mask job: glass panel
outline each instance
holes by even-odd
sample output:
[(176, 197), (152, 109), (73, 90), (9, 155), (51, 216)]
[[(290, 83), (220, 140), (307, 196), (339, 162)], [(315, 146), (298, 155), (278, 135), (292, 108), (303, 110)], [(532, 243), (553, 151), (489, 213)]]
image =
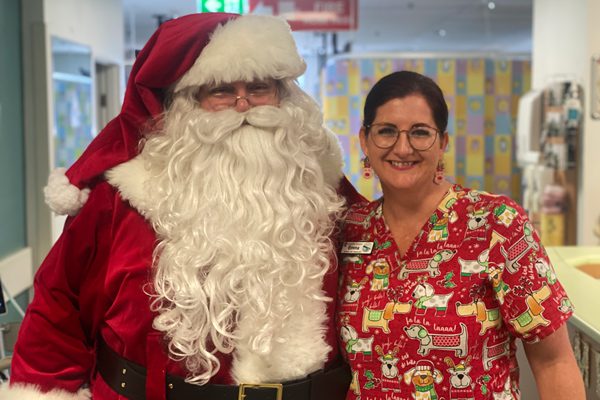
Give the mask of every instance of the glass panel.
[(54, 167), (69, 167), (80, 155), (94, 137), (92, 93), (92, 80), (91, 73), (92, 69), (91, 54), (89, 47), (59, 38), (52, 37), (52, 46), (53, 95), (54, 99)]

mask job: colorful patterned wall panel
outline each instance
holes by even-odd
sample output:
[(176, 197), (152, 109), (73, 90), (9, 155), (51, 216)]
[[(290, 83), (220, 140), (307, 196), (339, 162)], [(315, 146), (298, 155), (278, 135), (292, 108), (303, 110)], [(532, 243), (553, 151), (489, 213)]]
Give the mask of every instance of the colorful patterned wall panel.
[(381, 189), (376, 179), (366, 180), (361, 176), (362, 156), (358, 135), (361, 125), (364, 100), (371, 86), (382, 77), (397, 70), (410, 70), (425, 74), (435, 80), (444, 91), (449, 108), (449, 125), (450, 143), (445, 157), (446, 173), (450, 180), (470, 187), (508, 195), (520, 201), (520, 174), (515, 162), (514, 139), (518, 98), (530, 88), (531, 65), (529, 60), (477, 58), (341, 58), (330, 61), (323, 74), (323, 100), (326, 124), (337, 134), (345, 153), (345, 172), (351, 181), (364, 196), (373, 199), (381, 196)]

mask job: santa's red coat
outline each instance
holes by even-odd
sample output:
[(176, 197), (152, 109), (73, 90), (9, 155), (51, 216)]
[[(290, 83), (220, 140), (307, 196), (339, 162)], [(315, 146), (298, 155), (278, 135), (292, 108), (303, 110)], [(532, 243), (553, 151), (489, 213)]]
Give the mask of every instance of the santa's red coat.
[[(156, 399), (164, 398), (164, 385), (165, 373), (185, 376), (186, 372), (180, 364), (168, 359), (162, 335), (151, 327), (155, 313), (150, 311), (151, 298), (145, 293), (152, 292), (151, 263), (156, 237), (149, 223), (106, 182), (101, 182), (93, 189), (87, 202), (77, 215), (68, 219), (63, 233), (39, 269), (34, 281), (35, 295), (24, 319), (15, 348), (11, 371), (11, 384), (37, 385), (42, 392), (64, 390), (67, 399), (76, 398), (76, 393), (88, 384), (94, 399), (119, 399), (117, 395), (95, 371), (95, 346), (100, 335), (120, 356), (147, 367), (147, 394)], [(334, 301), (327, 304), (329, 317), (326, 339), (332, 350), (328, 356), (328, 363), (334, 361), (338, 354), (335, 329), (333, 321)], [(220, 354), (221, 368), (211, 383), (232, 383), (229, 373), (230, 356)], [(329, 297), (335, 298), (338, 276), (336, 267), (324, 277), (324, 291)], [(343, 178), (342, 190), (351, 204), (359, 197)]]

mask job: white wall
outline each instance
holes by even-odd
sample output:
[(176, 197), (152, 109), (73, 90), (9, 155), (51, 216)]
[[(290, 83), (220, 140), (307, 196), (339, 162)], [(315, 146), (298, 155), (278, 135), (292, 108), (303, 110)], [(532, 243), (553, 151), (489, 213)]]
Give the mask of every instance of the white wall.
[(600, 24), (597, 19), (600, 14), (600, 0), (534, 0), (533, 15), (532, 89), (540, 89), (554, 79), (573, 79), (582, 85), (585, 91), (583, 136), (580, 142), (580, 172), (578, 196), (577, 244), (582, 245), (594, 245), (599, 243), (599, 239), (592, 233), (600, 217), (600, 182), (597, 163), (600, 146), (600, 120), (593, 120), (590, 116), (590, 89), (591, 57), (595, 54), (600, 54)]
[(123, 65), (124, 55), (124, 24), (123, 5), (121, 0), (45, 0), (45, 19), (49, 35), (54, 35), (92, 47), (92, 54), (94, 58), (103, 62), (109, 62)]
[[(591, 90), (592, 86), (591, 77), (591, 57), (595, 55), (600, 56), (600, 23), (598, 19), (600, 15), (600, 0), (587, 0), (587, 38), (587, 57), (581, 60), (582, 66), (588, 71), (585, 75), (586, 83), (585, 103), (587, 107), (585, 114), (585, 135), (582, 142), (582, 151), (583, 157), (581, 181), (582, 185), (579, 190), (580, 208), (579, 222), (581, 227), (578, 238), (580, 244), (599, 244), (600, 240), (592, 233), (595, 226), (600, 223), (600, 176), (598, 162), (600, 155), (600, 120), (591, 119)], [(600, 87), (595, 88), (600, 91)]]

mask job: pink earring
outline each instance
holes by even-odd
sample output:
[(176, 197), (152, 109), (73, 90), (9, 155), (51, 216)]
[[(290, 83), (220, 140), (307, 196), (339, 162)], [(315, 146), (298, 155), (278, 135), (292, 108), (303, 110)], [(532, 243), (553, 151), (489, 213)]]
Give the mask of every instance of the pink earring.
[(433, 182), (438, 185), (440, 185), (444, 179), (445, 171), (445, 167), (443, 161), (444, 160), (439, 160), (437, 166), (436, 171), (434, 175)]
[(362, 160), (363, 164), (362, 175), (363, 178), (368, 180), (372, 178), (373, 174), (373, 170), (370, 164), (368, 157), (366, 157)]

